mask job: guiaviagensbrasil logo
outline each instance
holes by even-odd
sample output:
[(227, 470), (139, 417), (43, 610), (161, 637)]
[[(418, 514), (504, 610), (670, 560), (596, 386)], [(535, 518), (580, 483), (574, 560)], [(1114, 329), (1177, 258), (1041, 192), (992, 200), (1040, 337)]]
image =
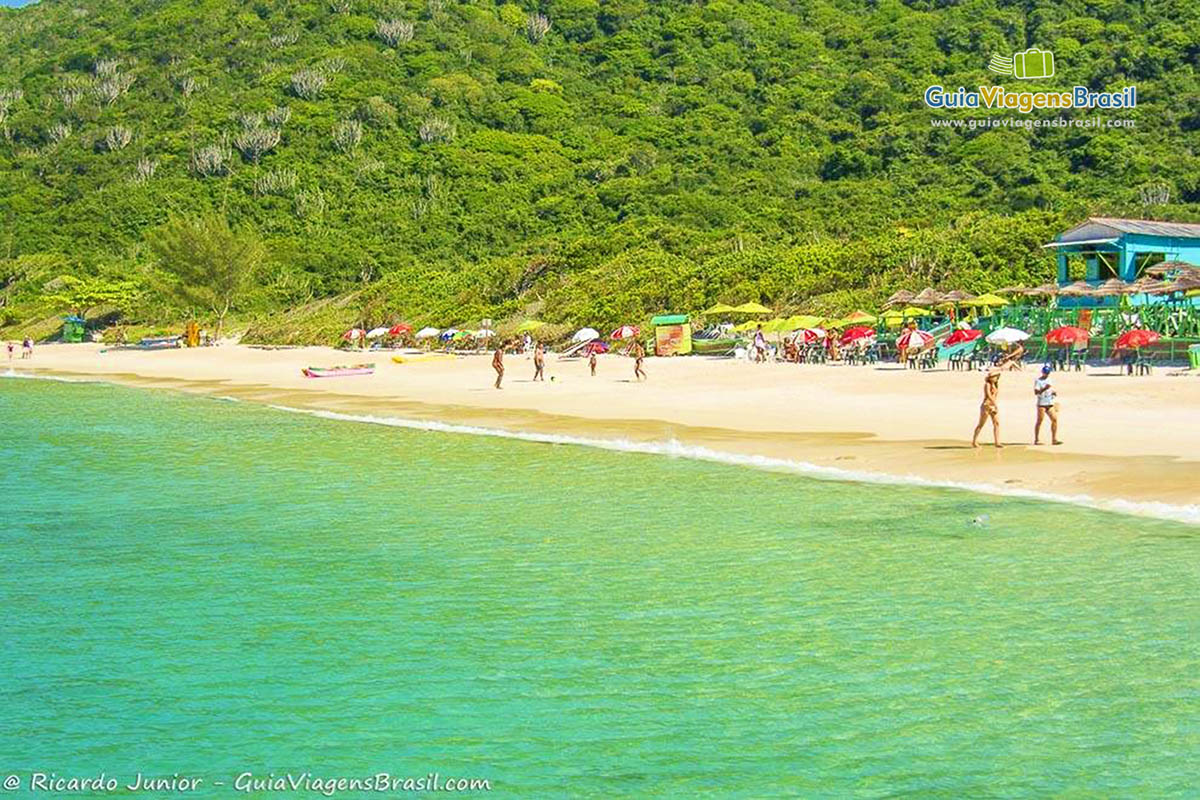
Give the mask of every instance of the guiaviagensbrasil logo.
[(1015, 53), (1010, 57), (995, 55), (991, 57), (988, 67), (992, 72), (1025, 80), (1049, 78), (1055, 74), (1053, 53), (1033, 48), (1024, 51)]
[[(1009, 91), (1002, 85), (980, 85), (973, 91), (961, 86), (954, 90), (948, 90), (941, 85), (931, 85), (925, 90), (924, 99), (928, 108), (943, 109), (1010, 109), (1026, 114), (1038, 109), (1129, 109), (1137, 106), (1136, 86), (1130, 85), (1115, 91), (1094, 91), (1086, 86), (1072, 86), (1069, 90), (1047, 91)], [(1055, 76), (1055, 60), (1052, 52), (1035, 48), (1015, 52), (1011, 57), (992, 54), (988, 67), (989, 71), (1023, 80), (1045, 80)]]

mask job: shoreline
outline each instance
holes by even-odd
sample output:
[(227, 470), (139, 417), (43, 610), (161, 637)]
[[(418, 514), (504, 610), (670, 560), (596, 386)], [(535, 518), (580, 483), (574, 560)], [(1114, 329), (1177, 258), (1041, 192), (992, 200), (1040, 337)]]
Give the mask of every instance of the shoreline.
[[(547, 373), (558, 380), (535, 384), (524, 375), (525, 357), (508, 355), (505, 391), (493, 390), (489, 355), (391, 363), (392, 351), (348, 353), (327, 348), (270, 350), (228, 345), (191, 351), (106, 351), (95, 345), (41, 346), (32, 362), (13, 361), (13, 373), (103, 382), (228, 398), (352, 421), (463, 432), (676, 456), (794, 472), (819, 478), (937, 487), (1069, 503), (1200, 524), (1195, 477), (1200, 435), (1187, 423), (1200, 403), (1200, 382), (1166, 375), (1121, 380), (1104, 375), (1063, 374), (1060, 393), (1074, 401), (1063, 416), (1064, 447), (1022, 445), (1013, 433), (1020, 430), (1020, 408), (1012, 384), (1032, 382), (1035, 369), (1005, 374), (1000, 405), (1006, 449), (970, 449), (968, 437), (977, 417), (980, 376), (972, 373), (914, 373), (883, 367), (763, 365), (704, 359), (647, 359), (651, 379), (642, 385), (621, 377), (633, 363), (616, 355), (602, 359), (597, 378), (586, 377), (586, 364), (547, 358)], [(365, 359), (377, 362), (376, 376), (306, 380), (297, 365)], [(1071, 435), (1076, 425), (1104, 426), (1100, 436)], [(1160, 408), (1154, 419), (1136, 402), (1144, 398)], [(941, 435), (950, 425), (963, 432), (957, 439)]]

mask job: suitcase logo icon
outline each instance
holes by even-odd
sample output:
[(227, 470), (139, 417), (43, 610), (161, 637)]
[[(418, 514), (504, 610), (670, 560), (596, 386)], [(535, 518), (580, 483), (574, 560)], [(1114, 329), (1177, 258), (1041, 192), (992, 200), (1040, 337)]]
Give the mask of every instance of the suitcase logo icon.
[(1004, 75), (1008, 75), (1021, 79), (1039, 79), (1053, 77), (1055, 73), (1054, 64), (1054, 57), (1052, 52), (1031, 48), (1027, 50), (1015, 53), (1010, 57), (993, 55), (988, 66), (989, 70)]

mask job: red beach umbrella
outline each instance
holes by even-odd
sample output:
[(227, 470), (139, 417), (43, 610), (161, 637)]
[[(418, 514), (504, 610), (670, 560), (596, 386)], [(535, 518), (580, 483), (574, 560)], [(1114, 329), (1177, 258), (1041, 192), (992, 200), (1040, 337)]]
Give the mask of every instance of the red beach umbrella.
[(392, 336), (398, 336), (405, 333), (411, 333), (413, 329), (412, 326), (406, 323), (401, 323), (396, 325), (395, 325), (388, 330), (388, 334)]
[(1086, 330), (1078, 327), (1070, 326), (1062, 326), (1049, 331), (1046, 335), (1045, 339), (1048, 344), (1064, 346), (1071, 345), (1082, 342), (1088, 342), (1090, 339), (1090, 333)]
[(923, 347), (933, 342), (934, 338), (930, 333), (916, 329), (907, 329), (901, 333), (896, 342), (897, 346), (909, 349), (915, 349)]
[(828, 335), (824, 329), (820, 328), (811, 328), (798, 331), (796, 335), (797, 339), (802, 343), (809, 344), (823, 342), (827, 339)]
[(1157, 332), (1143, 329), (1133, 329), (1121, 334), (1117, 339), (1115, 345), (1116, 349), (1135, 349), (1156, 343), (1161, 337)]
[(640, 332), (638, 326), (622, 325), (610, 333), (610, 339), (618, 340), (636, 337)]
[(353, 341), (361, 338), (366, 334), (361, 328), (352, 328), (343, 334), (342, 338), (347, 341)]
[(876, 337), (876, 329), (865, 326), (856, 326), (846, 329), (840, 338), (840, 344), (846, 345), (861, 339)]
[(974, 341), (982, 336), (982, 331), (977, 329), (960, 329), (952, 332), (945, 342), (946, 345), (954, 345), (965, 342)]

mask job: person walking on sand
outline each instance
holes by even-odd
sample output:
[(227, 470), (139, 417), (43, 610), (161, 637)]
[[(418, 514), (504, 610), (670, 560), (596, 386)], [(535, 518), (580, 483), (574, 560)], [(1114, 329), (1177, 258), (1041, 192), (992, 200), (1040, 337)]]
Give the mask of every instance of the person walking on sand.
[(753, 340), (753, 344), (755, 351), (755, 359), (756, 363), (763, 363), (766, 358), (766, 345), (765, 336), (762, 329), (762, 325), (758, 324)]
[(978, 437), (989, 417), (992, 423), (995, 447), (999, 449), (1003, 447), (1000, 440), (1000, 431), (997, 401), (999, 380), (1001, 373), (1001, 367), (993, 365), (987, 368), (984, 386), (983, 400), (980, 407), (980, 414), (978, 423), (974, 431), (971, 444), (973, 448), (979, 448)]
[(1049, 378), (1052, 368), (1047, 364), (1042, 367), (1040, 377), (1035, 380), (1033, 391), (1036, 399), (1037, 413), (1034, 434), (1034, 445), (1040, 445), (1040, 431), (1045, 417), (1049, 417), (1050, 422), (1052, 445), (1062, 445), (1057, 435), (1058, 425), (1058, 407), (1055, 389)]
[(645, 355), (645, 351), (640, 342), (635, 341), (632, 352), (635, 359), (635, 380), (642, 381), (648, 377), (642, 367)]
[(533, 357), (535, 369), (535, 373), (533, 377), (533, 381), (544, 381), (544, 347), (540, 341), (536, 346)]
[(594, 348), (589, 355), (589, 363), (590, 373), (593, 378), (596, 375), (597, 361), (597, 356)]
[(497, 375), (495, 385), (495, 389), (502, 389), (501, 384), (504, 373), (503, 354), (504, 356), (504, 345), (501, 341), (497, 346), (492, 359), (492, 366)]
[(33, 352), (33, 340), (27, 336), (23, 338), (22, 348), (22, 359), (28, 359), (32, 358)]
[(14, 359), (15, 349), (15, 343), (12, 341), (7, 341), (7, 349), (8, 359), (10, 362)]

